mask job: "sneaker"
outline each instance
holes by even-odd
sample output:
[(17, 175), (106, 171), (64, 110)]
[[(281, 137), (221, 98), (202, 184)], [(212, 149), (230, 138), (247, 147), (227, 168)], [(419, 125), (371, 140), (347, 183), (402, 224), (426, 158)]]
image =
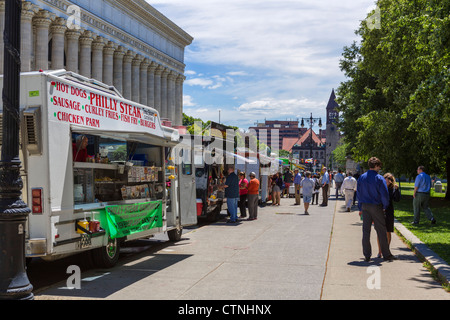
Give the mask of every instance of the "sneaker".
[(434, 218), (431, 220), (431, 224), (436, 224), (436, 220)]
[(306, 215), (310, 215), (309, 214), (306, 210), (304, 214)]

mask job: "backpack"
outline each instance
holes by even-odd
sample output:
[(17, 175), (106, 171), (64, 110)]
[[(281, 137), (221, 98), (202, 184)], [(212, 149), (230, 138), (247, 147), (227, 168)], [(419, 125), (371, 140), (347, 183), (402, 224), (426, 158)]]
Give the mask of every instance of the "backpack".
[(320, 183), (318, 179), (315, 179), (315, 183), (314, 190), (319, 190), (321, 186), (320, 187)]

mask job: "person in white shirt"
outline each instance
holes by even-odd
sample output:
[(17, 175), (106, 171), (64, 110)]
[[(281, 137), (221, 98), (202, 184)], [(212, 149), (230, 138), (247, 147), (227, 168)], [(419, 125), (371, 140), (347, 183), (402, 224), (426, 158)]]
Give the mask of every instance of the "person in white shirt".
[(357, 188), (357, 181), (353, 176), (351, 172), (349, 172), (346, 177), (342, 183), (341, 189), (341, 193), (343, 193), (345, 197), (346, 209), (349, 213), (351, 211), (352, 201), (353, 203), (354, 194)]

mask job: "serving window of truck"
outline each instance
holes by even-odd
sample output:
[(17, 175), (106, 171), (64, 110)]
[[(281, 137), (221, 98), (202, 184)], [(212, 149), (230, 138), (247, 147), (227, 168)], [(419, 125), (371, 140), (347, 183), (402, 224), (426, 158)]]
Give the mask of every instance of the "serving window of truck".
[(21, 95), (22, 123), (21, 155), (24, 168), (22, 174), (24, 182), (23, 197), (33, 210), (28, 219), (26, 257), (40, 257), (51, 260), (90, 249), (100, 266), (113, 266), (117, 260), (121, 241), (147, 237), (166, 231), (172, 240), (180, 239), (182, 226), (196, 223), (195, 199), (191, 203), (175, 192), (179, 185), (193, 178), (175, 166), (167, 166), (169, 150), (179, 143), (178, 131), (162, 126), (157, 110), (123, 99), (114, 88), (66, 71), (62, 70), (51, 72), (36, 72), (21, 74)]

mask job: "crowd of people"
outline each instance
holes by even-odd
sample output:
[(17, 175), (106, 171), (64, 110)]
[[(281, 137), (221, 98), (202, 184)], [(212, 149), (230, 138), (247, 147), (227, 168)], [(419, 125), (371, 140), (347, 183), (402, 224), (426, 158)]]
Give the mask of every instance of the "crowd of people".
[[(383, 177), (378, 173), (382, 167), (381, 161), (375, 157), (371, 157), (368, 162), (369, 170), (360, 176), (356, 173), (349, 172), (345, 174), (340, 170), (333, 172), (324, 167), (320, 174), (307, 171), (302, 174), (297, 168), (292, 172), (288, 170), (283, 173), (278, 172), (269, 178), (269, 195), (268, 200), (272, 201), (272, 206), (280, 206), (282, 198), (286, 195), (290, 198), (292, 189), (295, 199), (294, 205), (300, 205), (303, 198), (305, 216), (309, 214), (308, 210), (311, 205), (318, 204), (320, 189), (322, 194), (321, 208), (327, 206), (331, 188), (334, 182), (336, 201), (340, 196), (344, 196), (346, 212), (351, 212), (352, 207), (358, 200), (358, 211), (362, 221), (362, 247), (365, 261), (370, 261), (372, 254), (370, 240), (370, 236), (372, 225), (377, 233), (378, 253), (377, 257), (389, 261), (398, 259), (390, 252), (391, 235), (394, 230), (394, 202), (400, 200), (401, 194), (395, 178), (391, 173), (385, 173)], [(248, 207), (249, 220), (257, 220), (260, 183), (254, 172), (250, 173), (250, 180), (246, 179), (245, 172), (239, 172), (239, 178), (234, 171), (234, 167), (229, 166), (225, 186), (225, 193), (230, 216), (229, 223), (238, 222), (237, 211), (239, 205), (240, 218), (246, 218), (246, 211)], [(435, 225), (436, 221), (429, 206), (431, 179), (422, 165), (417, 168), (413, 197), (414, 220), (412, 224), (418, 225), (420, 221), (420, 212), (422, 209), (430, 222)], [(293, 184), (294, 188), (290, 188)]]

